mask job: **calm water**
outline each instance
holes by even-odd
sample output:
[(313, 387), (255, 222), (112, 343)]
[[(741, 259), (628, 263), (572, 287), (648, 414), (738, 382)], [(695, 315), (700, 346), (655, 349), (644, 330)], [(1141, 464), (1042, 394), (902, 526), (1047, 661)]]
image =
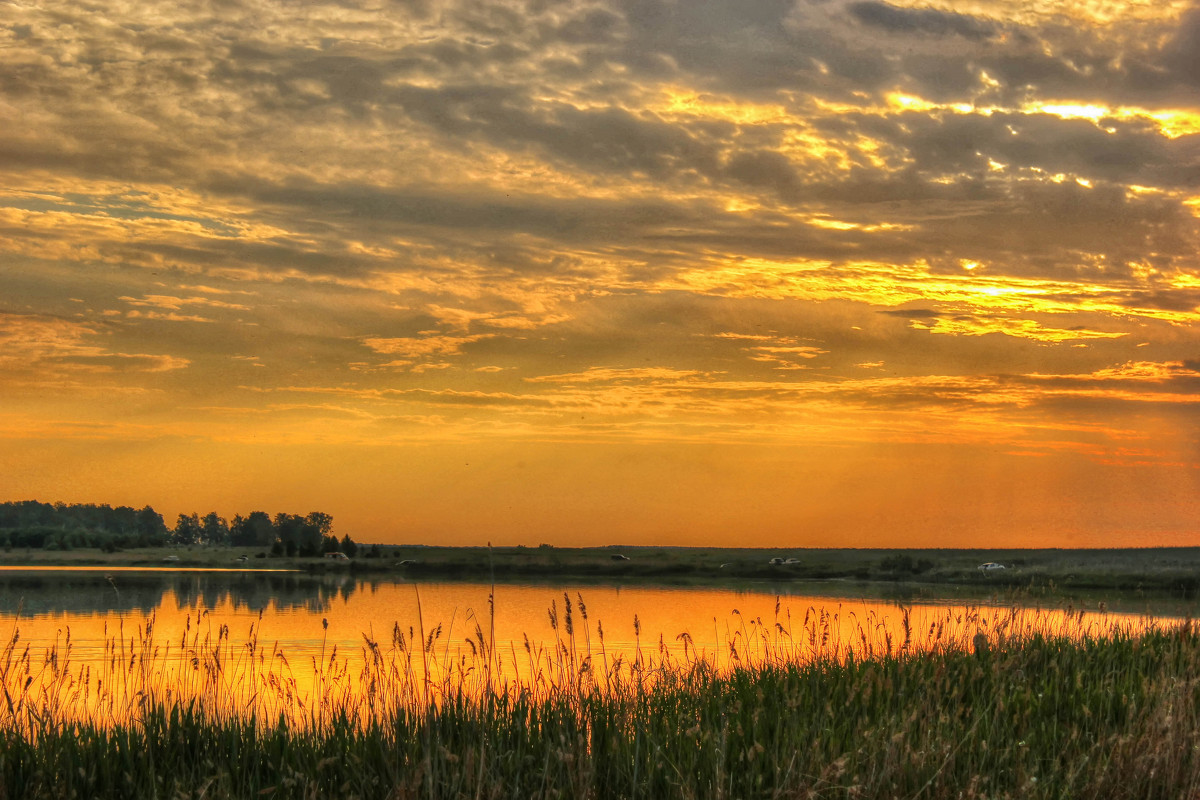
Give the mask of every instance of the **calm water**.
[[(980, 630), (991, 637), (1038, 629), (1102, 632), (1114, 625), (1141, 627), (1153, 619), (1145, 614), (1059, 608), (1032, 611), (1004, 605), (952, 600), (899, 603), (875, 599), (720, 588), (582, 585), (500, 585), (492, 586), (467, 583), (399, 583), (281, 572), (118, 571), (102, 570), (0, 571), (0, 638), (19, 637), (16, 652), (29, 652), (27, 667), (44, 680), (48, 671), (83, 676), (86, 667), (143, 669), (139, 661), (163, 660), (162, 676), (185, 667), (199, 673), (207, 649), (224, 642), (226, 661), (242, 661), (255, 652), (267, 669), (273, 668), (262, 652), (283, 652), (296, 693), (312, 692), (317, 676), (336, 660), (346, 683), (358, 681), (368, 638), (396, 657), (398, 647), (409, 663), (427, 645), (415, 668), (441, 677), (479, 662), (477, 653), (494, 641), (496, 670), (519, 681), (589, 660), (594, 674), (603, 674), (618, 663), (661, 663), (702, 657), (719, 668), (746, 661), (917, 649), (949, 643), (967, 646)], [(1187, 612), (1175, 608), (1153, 618), (1163, 623)], [(149, 622), (154, 649), (143, 646)]]
[[(491, 639), (490, 585), (469, 583), (401, 583), (272, 571), (118, 570), (100, 568), (63, 570), (0, 570), (0, 634), (19, 628), (22, 642), (43, 648), (70, 631), (77, 655), (84, 657), (123, 624), (131, 629), (153, 616), (156, 636), (171, 641), (202, 625), (215, 630), (226, 624), (234, 641), (256, 630), (259, 641), (276, 642), (288, 653), (307, 654), (336, 645), (345, 652), (362, 648), (364, 633), (376, 639), (391, 637), (394, 626), (427, 636), (434, 631), (442, 649), (460, 650), (478, 627)], [(626, 652), (637, 644), (681, 648), (680, 634), (688, 634), (698, 650), (713, 655), (727, 651), (730, 640), (757, 620), (773, 630), (777, 621), (794, 636), (819, 615), (839, 621), (833, 630), (848, 647), (862, 643), (858, 628), (868, 625), (874, 635), (903, 639), (902, 609), (909, 610), (912, 629), (924, 629), (931, 620), (972, 611), (984, 625), (1010, 610), (1011, 605), (953, 599), (903, 602), (828, 594), (789, 594), (780, 586), (751, 591), (720, 588), (584, 585), (498, 585), (494, 587), (494, 631), (499, 650), (523, 649), (525, 640), (545, 644), (556, 640), (550, 610), (558, 612), (558, 639), (566, 638), (567, 600), (571, 603), (575, 638), (598, 646), (601, 632), (609, 653)], [(1100, 613), (1095, 609), (1085, 617), (1095, 625), (1142, 623), (1147, 613)], [(1159, 620), (1183, 616), (1185, 609), (1172, 608), (1154, 613)]]

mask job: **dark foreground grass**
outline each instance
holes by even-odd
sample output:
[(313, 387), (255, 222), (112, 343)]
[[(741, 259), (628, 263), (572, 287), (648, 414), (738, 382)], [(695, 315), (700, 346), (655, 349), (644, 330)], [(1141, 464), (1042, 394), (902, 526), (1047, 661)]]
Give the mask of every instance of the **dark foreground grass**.
[[(601, 674), (590, 658), (575, 662), (549, 686), (506, 686), (503, 690), (449, 689), (436, 697), (397, 688), (411, 681), (367, 643), (368, 668), (349, 692), (384, 693), (363, 718), (344, 694), (327, 689), (299, 716), (281, 712), (277, 718), (213, 709), (206, 701), (143, 691), (125, 716), (74, 723), (51, 702), (41, 710), (5, 691), (8, 715), (0, 726), (0, 793), (9, 798), (608, 798), (1184, 798), (1200, 796), (1200, 631), (1189, 622), (1170, 630), (1037, 633), (975, 642), (978, 653), (956, 640), (918, 653), (821, 656), (800, 664), (773, 656), (721, 672), (702, 660), (655, 667), (652, 674), (626, 665)], [(11, 649), (6, 680), (17, 674)]]

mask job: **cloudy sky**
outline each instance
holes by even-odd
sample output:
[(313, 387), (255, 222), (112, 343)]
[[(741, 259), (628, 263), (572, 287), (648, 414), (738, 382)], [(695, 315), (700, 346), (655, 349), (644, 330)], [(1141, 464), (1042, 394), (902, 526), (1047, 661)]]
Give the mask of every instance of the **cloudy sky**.
[(897, 0), (341, 0), (0, 0), (0, 499), (152, 505), (172, 521), (179, 512), (324, 511), (357, 540), (425, 543), (710, 544), (782, 546), (1055, 546), (1200, 544), (1200, 6), (1159, 0)]

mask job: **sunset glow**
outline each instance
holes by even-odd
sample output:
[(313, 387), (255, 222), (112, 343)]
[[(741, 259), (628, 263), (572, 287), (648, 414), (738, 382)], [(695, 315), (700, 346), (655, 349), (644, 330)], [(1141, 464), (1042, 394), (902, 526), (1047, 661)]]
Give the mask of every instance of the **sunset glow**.
[(442, 544), (966, 547), (1200, 545), (1200, 5), (1154, 2), (779, 2), (448, 0), (199, 3), (46, 1), (5, 6), (0, 35), (0, 499), (150, 505), (164, 514), (326, 511), (356, 541)]

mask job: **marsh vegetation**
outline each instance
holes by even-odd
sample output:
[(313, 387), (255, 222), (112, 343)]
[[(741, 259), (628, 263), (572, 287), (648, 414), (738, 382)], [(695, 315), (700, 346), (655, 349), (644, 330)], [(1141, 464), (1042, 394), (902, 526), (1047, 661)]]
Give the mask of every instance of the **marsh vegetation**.
[[(82, 547), (65, 551), (9, 547), (0, 558), (8, 566), (65, 566), (162, 567), (165, 555), (175, 556), (172, 565), (189, 568), (261, 568), (302, 570), (315, 573), (347, 573), (361, 577), (408, 581), (587, 582), (672, 585), (708, 585), (747, 588), (825, 583), (844, 587), (841, 592), (938, 597), (963, 588), (988, 593), (1016, 591), (1038, 593), (1053, 600), (1063, 593), (1092, 593), (1098, 599), (1114, 599), (1131, 593), (1193, 599), (1200, 595), (1200, 548), (1066, 549), (1024, 550), (986, 549), (803, 549), (605, 546), (601, 547), (446, 547), (407, 545), (355, 544), (353, 560), (334, 562), (320, 556), (291, 556), (279, 539), (271, 546), (177, 545), (166, 547), (131, 547), (110, 552)], [(978, 567), (987, 561), (1003, 564), (1004, 570), (985, 572)], [(353, 541), (338, 544), (330, 536), (325, 545), (349, 550)]]
[(1200, 789), (1200, 632), (1192, 622), (1097, 625), (1081, 611), (948, 610), (918, 626), (902, 612), (899, 628), (882, 628), (863, 618), (849, 640), (837, 635), (833, 616), (816, 608), (795, 619), (777, 605), (775, 617), (744, 619), (716, 652), (706, 652), (683, 634), (676, 643), (638, 637), (634, 651), (614, 655), (581, 596), (565, 596), (548, 610), (549, 637), (499, 651), (487, 613), (469, 619), (462, 649), (451, 650), (440, 626), (393, 627), (387, 636), (362, 635), (355, 658), (333, 646), (299, 659), (251, 635), (242, 640), (198, 614), (175, 639), (163, 641), (152, 620), (112, 630), (99, 665), (77, 663), (69, 633), (42, 653), (27, 646), (16, 629), (1, 654), (0, 789), (8, 796), (46, 797), (677, 798), (820, 797), (1181, 797)]

